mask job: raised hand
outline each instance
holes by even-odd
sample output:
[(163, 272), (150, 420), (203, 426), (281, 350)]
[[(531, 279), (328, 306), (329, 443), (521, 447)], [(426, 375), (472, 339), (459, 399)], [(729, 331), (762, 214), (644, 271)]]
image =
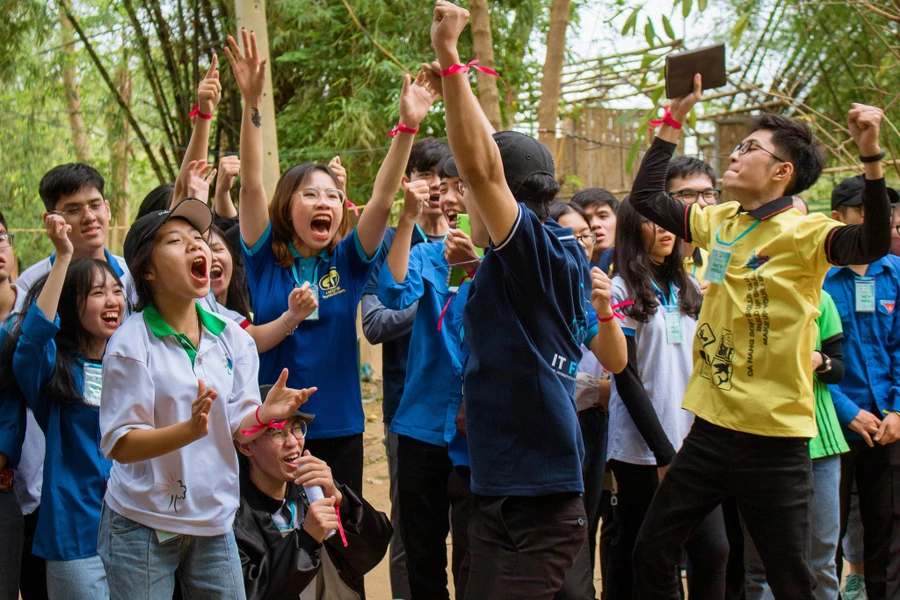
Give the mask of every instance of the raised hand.
[(440, 57), (441, 52), (455, 52), (459, 38), (469, 20), (469, 12), (461, 7), (446, 1), (440, 0), (435, 6), (431, 28), (431, 38), (433, 47)]
[(342, 495), (335, 484), (333, 477), (331, 468), (322, 460), (313, 456), (307, 449), (300, 458), (295, 461), (291, 466), (294, 468), (290, 475), (294, 478), (296, 484), (302, 486), (316, 485), (321, 487), (326, 497), (335, 497), (338, 505), (342, 504)]
[(339, 156), (335, 156), (328, 164), (337, 177), (340, 189), (346, 196), (347, 192), (347, 173), (344, 167), (343, 167)]
[(445, 258), (450, 265), (461, 265), (467, 263), (471, 263), (476, 264), (479, 259), (476, 249), (469, 236), (464, 232), (458, 229), (450, 229), (447, 234), (445, 241)]
[(613, 314), (610, 304), (611, 298), (611, 279), (600, 269), (595, 267), (591, 269), (592, 288), (591, 297), (591, 302), (599, 319), (609, 319)]
[(195, 198), (203, 202), (208, 202), (210, 184), (216, 175), (216, 170), (204, 160), (192, 161), (188, 164), (185, 186), (186, 185), (187, 198)]
[(47, 234), (54, 246), (57, 256), (64, 256), (71, 257), (74, 251), (73, 245), (68, 235), (72, 230), (71, 225), (67, 224), (65, 220), (62, 216), (53, 213), (49, 213), (44, 216), (44, 220)]
[(288, 303), (288, 311), (292, 318), (292, 325), (295, 326), (311, 315), (318, 307), (318, 303), (314, 295), (310, 289), (310, 284), (307, 282), (301, 287), (293, 289), (289, 296)]
[(424, 180), (415, 180), (403, 184), (404, 194), (404, 203), (401, 215), (401, 219), (415, 221), (421, 213), (423, 208), (428, 202), (430, 195), (429, 184)]
[(424, 73), (429, 84), (437, 96), (443, 96), (441, 72), (440, 62), (434, 61), (431, 63), (421, 63), (422, 71)]
[(858, 148), (861, 155), (865, 157), (877, 155), (881, 150), (879, 142), (880, 124), (884, 115), (883, 110), (879, 108), (862, 104), (854, 103), (848, 114), (848, 126), (852, 137)]
[(216, 187), (217, 192), (221, 190), (230, 191), (233, 186), (233, 182), (240, 175), (240, 160), (238, 156), (231, 155), (227, 155), (220, 158), (218, 168)]
[(274, 420), (277, 421), (284, 420), (294, 414), (299, 407), (307, 401), (310, 395), (317, 391), (315, 387), (307, 389), (297, 390), (286, 387), (288, 375), (288, 369), (284, 368), (277, 382), (270, 389), (259, 411), (259, 418), (264, 424)]
[(260, 59), (255, 33), (249, 33), (243, 27), (241, 31), (244, 52), (242, 52), (233, 37), (229, 35), (227, 39), (229, 45), (225, 49), (225, 53), (230, 63), (240, 90), (245, 101), (258, 102), (262, 97), (265, 78), (266, 59)]
[(337, 515), (335, 511), (336, 497), (327, 497), (310, 504), (305, 517), (303, 528), (310, 536), (318, 542), (322, 544), (328, 532), (338, 528), (338, 522)]
[(192, 415), (189, 421), (190, 433), (191, 440), (195, 441), (204, 437), (208, 434), (209, 428), (209, 413), (213, 402), (217, 397), (217, 392), (211, 388), (207, 389), (205, 384), (201, 378), (198, 382), (198, 389), (197, 396), (192, 404)]
[(669, 109), (673, 119), (680, 123), (684, 123), (694, 105), (702, 99), (702, 77), (699, 73), (694, 76), (692, 93), (682, 97), (672, 100)]
[(217, 55), (213, 54), (209, 68), (204, 78), (200, 83), (198, 87), (197, 98), (197, 102), (200, 113), (208, 115), (213, 114), (221, 98), (222, 88), (217, 67), (218, 63)]
[(437, 95), (428, 83), (424, 72), (419, 71), (415, 80), (411, 84), (409, 74), (405, 75), (399, 103), (400, 123), (412, 128), (417, 127), (424, 119), (435, 100)]

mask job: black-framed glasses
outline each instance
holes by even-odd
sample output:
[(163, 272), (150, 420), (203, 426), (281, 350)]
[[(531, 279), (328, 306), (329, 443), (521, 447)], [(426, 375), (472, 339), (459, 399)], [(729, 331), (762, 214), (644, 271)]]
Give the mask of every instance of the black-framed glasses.
[(102, 214), (105, 209), (105, 201), (102, 199), (94, 199), (86, 203), (75, 205), (66, 206), (62, 211), (51, 211), (55, 214), (62, 216), (68, 220), (72, 220), (80, 218), (84, 213), (85, 208), (89, 209), (94, 215)]
[(269, 437), (274, 444), (280, 446), (284, 445), (287, 441), (287, 436), (289, 432), (293, 437), (299, 441), (304, 439), (307, 431), (307, 425), (305, 421), (301, 420), (296, 420), (289, 426), (286, 425), (284, 428), (276, 429), (270, 429), (268, 432)]
[(896, 225), (895, 227), (894, 225), (894, 229), (897, 233), (899, 237), (900, 235), (900, 225)]
[(588, 242), (592, 245), (596, 243), (597, 239), (597, 234), (593, 231), (586, 234), (580, 235), (576, 235), (575, 238), (577, 241), (583, 245)]
[(456, 186), (457, 186), (457, 190), (459, 194), (461, 197), (465, 195), (466, 187), (466, 186), (462, 179), (457, 179)]
[(731, 153), (737, 153), (743, 155), (753, 150), (762, 150), (780, 162), (790, 162), (779, 157), (772, 152), (763, 147), (757, 142), (754, 140), (751, 140), (737, 144)]
[(693, 203), (702, 198), (706, 203), (717, 203), (721, 193), (718, 189), (710, 188), (705, 190), (701, 191), (687, 189), (678, 191), (671, 193), (671, 196), (687, 203)]
[(0, 248), (8, 248), (13, 246), (14, 242), (14, 234), (7, 232), (0, 232)]

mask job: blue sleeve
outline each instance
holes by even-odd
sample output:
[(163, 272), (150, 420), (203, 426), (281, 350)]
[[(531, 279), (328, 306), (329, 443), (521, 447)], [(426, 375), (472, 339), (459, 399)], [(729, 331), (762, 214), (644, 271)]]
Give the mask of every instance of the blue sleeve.
[(412, 248), (409, 259), (409, 263), (405, 280), (401, 282), (396, 282), (389, 268), (382, 268), (379, 279), (378, 298), (387, 308), (394, 310), (401, 310), (407, 308), (418, 301), (423, 295), (425, 291), (424, 279), (422, 275), (424, 264), (422, 248), (428, 249), (428, 244), (420, 244)]
[[(888, 349), (891, 362), (891, 391), (890, 396), (887, 400), (888, 410), (896, 412), (900, 411), (900, 312), (895, 309), (891, 314), (892, 321), (888, 344)], [(897, 291), (895, 299), (895, 307), (900, 305), (900, 280), (895, 275), (894, 281)], [(885, 415), (877, 415), (880, 419)]]
[(59, 330), (58, 316), (51, 322), (45, 316), (35, 303), (27, 312), (22, 325), (22, 331), (17, 343), (13, 359), (14, 372), (25, 399), (42, 428), (47, 424), (49, 401), (40, 391), (49, 380), (55, 367), (56, 355), (56, 347), (54, 339)]
[(336, 265), (345, 265), (352, 282), (352, 287), (358, 300), (364, 292), (373, 267), (381, 253), (380, 248), (371, 257), (367, 256), (360, 243), (354, 229), (348, 236), (339, 243), (335, 249)]
[(377, 294), (378, 288), (380, 271), (387, 257), (396, 233), (396, 228), (390, 227), (385, 231), (385, 236), (382, 243), (381, 250), (373, 262), (372, 271), (363, 292), (365, 294)]
[(839, 422), (845, 427), (850, 424), (860, 411), (860, 407), (851, 400), (841, 389), (839, 385), (831, 384), (828, 386)]
[(494, 252), (501, 261), (507, 275), (508, 289), (516, 291), (528, 301), (535, 301), (552, 290), (554, 274), (566, 265), (568, 258), (566, 251), (551, 232), (546, 231), (542, 223), (532, 211), (519, 204), (519, 214), (507, 238), (493, 248)]
[(610, 268), (614, 261), (614, 248), (609, 248), (602, 253), (597, 266), (606, 274), (609, 275), (610, 273)]
[(16, 469), (20, 461), (26, 426), (26, 415), (25, 404), (21, 396), (10, 394), (3, 394), (0, 398), (0, 453), (7, 455), (7, 468)]
[(270, 222), (262, 235), (252, 247), (248, 247), (242, 237), (240, 242), (243, 256), (243, 261), (248, 279), (251, 295), (258, 290), (261, 284), (260, 279), (266, 266), (277, 262), (272, 245), (272, 226)]

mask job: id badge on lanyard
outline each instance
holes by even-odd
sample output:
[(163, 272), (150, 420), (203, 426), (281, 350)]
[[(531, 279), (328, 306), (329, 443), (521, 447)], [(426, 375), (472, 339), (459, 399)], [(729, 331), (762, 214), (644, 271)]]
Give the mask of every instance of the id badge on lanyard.
[(855, 312), (861, 312), (871, 313), (876, 311), (875, 294), (875, 282), (873, 278), (866, 277), (855, 279)]
[[(318, 265), (318, 261), (313, 268), (313, 277), (310, 282), (309, 289), (313, 297), (318, 304), (319, 298), (319, 289), (317, 285)], [(292, 273), (294, 281), (294, 289), (302, 287), (304, 283), (299, 275), (296, 264), (296, 257), (295, 261), (292, 265)], [(305, 321), (315, 321), (319, 319), (319, 308), (318, 305), (310, 315), (306, 317)]]
[(681, 344), (683, 340), (682, 323), (681, 314), (677, 306), (666, 306), (664, 315), (666, 326), (666, 335), (668, 344)]
[(715, 243), (709, 255), (707, 268), (704, 277), (705, 281), (710, 283), (723, 284), (728, 266), (733, 254), (733, 246), (744, 237), (756, 228), (762, 221), (757, 220), (746, 229), (731, 242), (729, 243), (724, 242), (719, 238), (719, 234), (724, 223), (720, 224), (715, 233)]

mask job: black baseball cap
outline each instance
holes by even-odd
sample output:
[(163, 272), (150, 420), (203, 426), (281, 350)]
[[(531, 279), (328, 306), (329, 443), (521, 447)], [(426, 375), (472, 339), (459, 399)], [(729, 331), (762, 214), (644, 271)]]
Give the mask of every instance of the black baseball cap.
[[(300, 416), (308, 425), (315, 417), (315, 415), (308, 413), (303, 412), (298, 409), (295, 413), (296, 416)], [(270, 384), (259, 386), (260, 398), (264, 401), (269, 392), (273, 386)]]
[[(506, 181), (514, 197), (518, 200), (528, 200), (523, 195), (522, 186), (525, 180), (536, 174), (544, 174), (555, 179), (555, 169), (552, 154), (546, 146), (532, 137), (513, 131), (504, 131), (493, 134), (493, 138), (499, 148)], [(444, 165), (444, 170), (448, 176), (455, 177), (460, 176), (454, 158), (450, 157)]]
[[(832, 192), (831, 203), (832, 210), (836, 210), (839, 206), (857, 206), (862, 205), (862, 193), (864, 186), (864, 175), (860, 175), (848, 178), (839, 183)], [(887, 188), (888, 196), (892, 204), (897, 203), (900, 199), (900, 194), (895, 190), (891, 188)]]
[(205, 233), (209, 228), (212, 222), (212, 214), (206, 203), (194, 198), (189, 198), (182, 201), (171, 210), (153, 211), (136, 220), (129, 229), (124, 242), (124, 257), (129, 268), (132, 269), (132, 262), (138, 250), (142, 245), (151, 241), (155, 233), (168, 221), (175, 218), (184, 219), (201, 233)]

